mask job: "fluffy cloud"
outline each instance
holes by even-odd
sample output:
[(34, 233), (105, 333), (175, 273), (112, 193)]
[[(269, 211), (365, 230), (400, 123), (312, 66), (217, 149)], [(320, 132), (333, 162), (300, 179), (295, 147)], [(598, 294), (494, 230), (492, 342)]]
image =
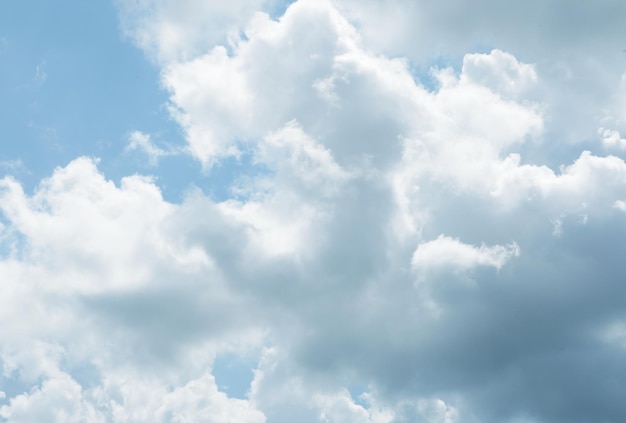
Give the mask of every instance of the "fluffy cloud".
[[(572, 128), (598, 129), (608, 148), (618, 143), (619, 113), (619, 103), (599, 80), (582, 81), (565, 90), (554, 76), (563, 56), (550, 57), (532, 40), (548, 33), (548, 46), (566, 46), (576, 59), (564, 66), (573, 80), (587, 66), (578, 61), (584, 49), (558, 39), (556, 30), (545, 28), (524, 39), (529, 30), (517, 24), (501, 38), (493, 35), (516, 20), (487, 0), (471, 11), (455, 0), (437, 4), (298, 0), (276, 19), (269, 12), (278, 6), (260, 1), (216, 2), (119, 1), (123, 29), (162, 69), (162, 83), (170, 95), (169, 109), (186, 134), (190, 155), (209, 171), (227, 157), (250, 154), (259, 174), (234, 181), (232, 197), (217, 203), (195, 188), (178, 203), (165, 202), (154, 179), (135, 175), (114, 184), (99, 171), (97, 159), (79, 158), (58, 169), (30, 194), (11, 176), (0, 181), (0, 319), (0, 357), (2, 364), (0, 417), (6, 421), (171, 422), (411, 422), (622, 421), (626, 413), (622, 398), (626, 385), (623, 355), (624, 248), (626, 164), (620, 157), (587, 150), (572, 142)], [(212, 372), (216, 357), (227, 352), (259, 358), (246, 399), (231, 398), (219, 389)], [(164, 153), (137, 131), (131, 143), (156, 158)], [(460, 55), (457, 68), (436, 63), (437, 50), (450, 47), (449, 54)], [(475, 15), (491, 9), (480, 32), (459, 14)], [(545, 4), (515, 5), (519, 17), (546, 10)], [(612, 6), (619, 17), (625, 8), (606, 1), (592, 9), (603, 17)], [(579, 99), (595, 93), (595, 102), (571, 104), (570, 91)], [(430, 84), (416, 77), (416, 66), (427, 66)], [(475, 42), (489, 42), (489, 53), (472, 51)], [(593, 119), (589, 104), (609, 106)], [(571, 14), (585, 14), (591, 6), (573, 5)], [(441, 44), (430, 46), (427, 40), (442, 34)], [(579, 104), (573, 119), (562, 113)], [(610, 36), (614, 27), (606, 24), (601, 33)], [(470, 25), (467, 41), (458, 35)]]
[(511, 96), (517, 95), (532, 87), (537, 81), (537, 73), (532, 65), (519, 63), (515, 57), (510, 54), (498, 50), (494, 50), (489, 54), (468, 54), (463, 57), (462, 76), (481, 85), (489, 88), (496, 92)]
[(419, 245), (412, 257), (412, 265), (417, 268), (433, 266), (437, 267), (444, 266), (465, 268), (477, 266), (491, 266), (499, 269), (513, 256), (519, 255), (519, 248), (514, 244), (507, 246), (498, 246), (488, 247), (484, 245), (480, 247), (474, 247), (463, 243), (455, 239), (444, 236), (439, 236), (436, 240), (430, 241)]
[(569, 145), (584, 143), (595, 137), (599, 119), (607, 109), (613, 117), (624, 112), (615, 107), (616, 93), (620, 86), (624, 69), (623, 39), (621, 35), (621, 22), (626, 16), (626, 11), (618, 0), (604, 0), (590, 4), (559, 0), (548, 3), (538, 0), (505, 5), (495, 0), (478, 0), (471, 2), (456, 0), (437, 2), (399, 0), (391, 1), (369, 0), (335, 0), (336, 5), (357, 27), (364, 41), (373, 48), (392, 56), (398, 55), (410, 58), (423, 79), (432, 62), (463, 64), (465, 54), (497, 48), (513, 54), (518, 58), (536, 65), (539, 86), (532, 94), (541, 101), (551, 122), (547, 141), (557, 138), (559, 142), (552, 152), (553, 157), (563, 160)]
[[(2, 260), (2, 308), (2, 317), (17, 324), (3, 326), (1, 355), (8, 387), (28, 386), (28, 392), (11, 397), (0, 411), (7, 421), (168, 421), (264, 421), (263, 415), (253, 409), (243, 400), (232, 400), (218, 390), (209, 371), (218, 343), (254, 342), (256, 324), (240, 326), (237, 309), (244, 304), (230, 295), (206, 250), (186, 235), (185, 217), (201, 204), (190, 198), (184, 207), (166, 203), (153, 183), (146, 178), (128, 177), (118, 187), (98, 173), (94, 160), (79, 158), (41, 183), (35, 195), (27, 197), (17, 183), (9, 178), (2, 180), (2, 211), (11, 224), (16, 244), (15, 251)], [(172, 368), (185, 362), (187, 371), (167, 377)], [(133, 376), (138, 358), (144, 362), (143, 371)], [(206, 226), (194, 224), (195, 231), (211, 230), (213, 221)], [(168, 369), (160, 378), (151, 376), (156, 368)], [(16, 320), (20, 310), (30, 310), (28, 315)], [(224, 309), (232, 313), (232, 320), (223, 314)], [(198, 347), (205, 357), (198, 361)], [(202, 215), (206, 218), (207, 209), (202, 205)]]

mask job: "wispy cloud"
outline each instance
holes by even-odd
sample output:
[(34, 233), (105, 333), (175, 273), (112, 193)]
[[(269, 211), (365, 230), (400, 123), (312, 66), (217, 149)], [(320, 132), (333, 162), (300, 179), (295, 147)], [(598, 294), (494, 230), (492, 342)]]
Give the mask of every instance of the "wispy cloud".
[(172, 148), (164, 149), (158, 146), (152, 141), (152, 137), (148, 134), (138, 131), (133, 131), (129, 136), (129, 141), (125, 149), (126, 152), (139, 151), (143, 153), (147, 156), (149, 165), (152, 166), (156, 166), (161, 158), (174, 155), (181, 154), (181, 150)]

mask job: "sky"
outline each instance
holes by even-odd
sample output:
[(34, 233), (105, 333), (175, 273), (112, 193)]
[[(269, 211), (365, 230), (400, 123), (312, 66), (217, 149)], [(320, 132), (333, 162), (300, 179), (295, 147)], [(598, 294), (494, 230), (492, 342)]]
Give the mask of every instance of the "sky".
[(626, 5), (622, 0), (573, 1), (419, 0), (111, 0), (93, 1), (11, 0), (0, 3), (0, 423), (183, 423), (588, 423), (626, 421), (626, 96)]

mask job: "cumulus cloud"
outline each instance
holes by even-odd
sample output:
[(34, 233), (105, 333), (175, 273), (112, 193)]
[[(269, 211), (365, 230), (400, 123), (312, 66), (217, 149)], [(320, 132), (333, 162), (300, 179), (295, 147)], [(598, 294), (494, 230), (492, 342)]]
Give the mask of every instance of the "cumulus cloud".
[(468, 54), (463, 57), (462, 75), (466, 78), (491, 89), (496, 92), (506, 95), (514, 96), (532, 87), (537, 81), (537, 75), (533, 65), (521, 63), (512, 55), (496, 49), (491, 51), (490, 54)]
[(453, 267), (468, 268), (476, 266), (491, 266), (499, 269), (512, 257), (519, 255), (519, 248), (515, 243), (508, 246), (498, 246), (489, 247), (482, 245), (479, 247), (465, 244), (456, 239), (441, 235), (437, 239), (419, 245), (412, 257), (412, 265), (417, 268), (423, 268), (447, 266)]
[(421, 78), (433, 62), (453, 63), (460, 67), (465, 64), (464, 54), (501, 49), (526, 62), (534, 64), (540, 87), (531, 93), (533, 97), (540, 99), (551, 122), (546, 142), (558, 137), (560, 147), (565, 148), (572, 143), (579, 144), (594, 138), (598, 123), (607, 108), (612, 116), (622, 113), (615, 105), (624, 70), (623, 40), (621, 36), (621, 22), (626, 16), (626, 11), (618, 0), (605, 0), (591, 4), (581, 3), (573, 4), (565, 0), (559, 0), (549, 3), (538, 0), (505, 5), (495, 0), (478, 0), (470, 3), (459, 0), (449, 0), (442, 2), (399, 0), (389, 2), (377, 0), (336, 0), (335, 4), (359, 29), (361, 36), (368, 45), (388, 55), (409, 57), (419, 70)]
[(626, 149), (626, 139), (622, 138), (619, 131), (615, 130), (608, 129), (601, 127), (598, 132), (602, 138), (602, 142), (604, 146), (609, 148)]
[[(255, 177), (236, 179), (231, 198), (215, 202), (198, 189), (189, 191), (179, 203), (165, 201), (154, 179), (136, 175), (112, 182), (98, 169), (98, 159), (81, 157), (59, 167), (31, 193), (12, 175), (0, 180), (0, 319), (11, 324), (0, 325), (0, 418), (5, 421), (170, 422), (418, 422), (621, 421), (626, 416), (623, 348), (624, 252), (626, 163), (618, 156), (587, 150), (572, 142), (568, 120), (577, 128), (619, 128), (619, 118), (598, 121), (587, 102), (571, 103), (570, 91), (577, 99), (595, 93), (594, 105), (617, 105), (600, 80), (576, 82), (583, 62), (565, 63), (571, 86), (553, 82), (562, 56), (548, 56), (534, 38), (548, 33), (547, 46), (564, 46), (578, 58), (584, 51), (545, 28), (524, 39), (529, 30), (487, 0), (471, 11), (459, 3), (297, 0), (277, 17), (274, 3), (257, 1), (214, 2), (143, 0), (118, 3), (123, 30), (159, 66), (170, 112), (185, 133), (189, 154), (210, 172), (211, 167), (245, 150), (261, 170)], [(246, 398), (232, 398), (220, 390), (212, 372), (216, 357), (226, 353), (257, 357)], [(593, 11), (610, 19), (601, 33), (614, 36), (614, 21), (625, 9), (608, 1), (570, 8), (574, 15)], [(146, 133), (133, 132), (128, 149), (142, 149), (155, 163), (169, 152), (155, 145)], [(514, 5), (519, 17), (547, 11), (543, 2)], [(437, 48), (460, 56), (456, 66), (437, 61)], [(483, 10), (484, 31), (465, 19)], [(617, 129), (601, 129), (601, 138), (614, 140)], [(565, 105), (582, 108), (569, 118), (562, 114)], [(425, 65), (431, 84), (415, 75)], [(486, 51), (474, 51), (478, 41), (492, 43)], [(514, 23), (510, 32), (497, 38), (498, 30)], [(427, 41), (440, 34), (442, 42), (432, 47)]]

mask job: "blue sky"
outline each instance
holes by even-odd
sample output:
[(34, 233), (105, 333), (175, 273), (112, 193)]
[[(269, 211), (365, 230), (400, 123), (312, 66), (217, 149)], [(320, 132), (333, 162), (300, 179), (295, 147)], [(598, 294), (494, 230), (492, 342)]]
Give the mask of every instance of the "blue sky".
[(34, 422), (391, 423), (539, 423), (625, 421), (626, 330), (624, 264), (626, 217), (626, 61), (623, 26), (626, 6), (617, 0), (580, 3), (471, 1), (275, 0), (121, 0), (92, 2), (4, 1), (0, 11), (0, 423)]
[(103, 165), (120, 175), (132, 169), (128, 164), (124, 165), (122, 154), (129, 131), (145, 127), (172, 137), (176, 137), (176, 129), (168, 124), (168, 116), (161, 107), (167, 97), (159, 88), (158, 70), (149, 64), (133, 46), (123, 40), (119, 33), (115, 7), (107, 2), (66, 2), (61, 5), (56, 2), (5, 2), (2, 13), (2, 81), (3, 89), (2, 112), (5, 144), (2, 153), (4, 161), (21, 160), (27, 171), (32, 173), (30, 181), (37, 181), (54, 169), (80, 155), (97, 156), (105, 159)]
[(160, 85), (158, 68), (120, 32), (116, 7), (110, 2), (79, 2), (26, 1), (4, 3), (0, 14), (2, 33), (1, 60), (2, 108), (3, 146), (1, 159), (4, 168), (19, 164), (20, 179), (29, 190), (58, 166), (63, 166), (79, 155), (100, 158), (100, 168), (110, 178), (117, 181), (130, 173), (148, 173), (157, 175), (165, 198), (179, 201), (192, 183), (220, 198), (228, 194), (222, 187), (234, 177), (231, 168), (239, 168), (239, 161), (233, 159), (227, 166), (218, 166), (211, 172), (203, 172), (199, 163), (189, 156), (167, 157), (156, 171), (151, 168), (142, 156), (125, 151), (130, 133), (137, 130), (149, 132), (158, 144), (179, 149), (184, 148), (184, 137), (179, 128), (171, 119), (166, 109), (167, 94)]

